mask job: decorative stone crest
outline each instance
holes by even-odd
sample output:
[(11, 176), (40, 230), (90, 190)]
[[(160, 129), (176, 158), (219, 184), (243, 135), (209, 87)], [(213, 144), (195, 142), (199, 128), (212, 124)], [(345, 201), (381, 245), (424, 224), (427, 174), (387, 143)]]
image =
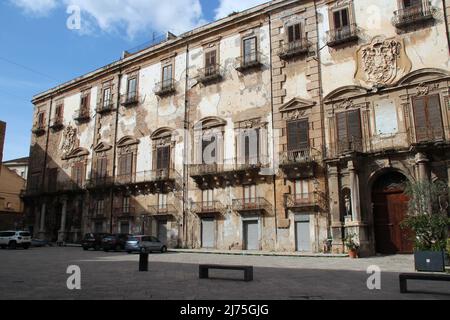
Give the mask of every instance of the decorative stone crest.
[(378, 87), (379, 86), (392, 84), (411, 70), (412, 65), (407, 55), (402, 41), (395, 39), (386, 39), (376, 38), (369, 44), (359, 49), (357, 53), (358, 69), (356, 74), (356, 78), (372, 86)]
[(429, 86), (427, 86), (422, 83), (420, 84), (416, 87), (418, 97), (419, 96), (423, 96), (428, 95), (430, 90)]
[(69, 127), (68, 125), (64, 131), (62, 147), (61, 148), (64, 154), (67, 155), (74, 150), (76, 142), (77, 133), (77, 129), (69, 125)]
[(298, 109), (294, 111), (289, 113), (287, 117), (288, 120), (298, 120), (304, 117), (306, 113), (306, 111), (304, 110), (298, 110)]

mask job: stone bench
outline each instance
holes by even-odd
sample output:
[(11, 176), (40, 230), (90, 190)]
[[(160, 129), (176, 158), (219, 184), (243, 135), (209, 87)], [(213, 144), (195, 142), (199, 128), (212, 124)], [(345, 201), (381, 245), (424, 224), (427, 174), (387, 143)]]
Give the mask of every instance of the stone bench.
[(209, 271), (210, 269), (231, 270), (240, 270), (244, 271), (244, 281), (248, 282), (249, 281), (253, 281), (253, 267), (251, 266), (240, 266), (220, 265), (200, 265), (199, 268), (199, 278), (202, 279), (208, 279), (209, 277)]
[(403, 293), (407, 293), (407, 280), (412, 280), (433, 281), (450, 281), (450, 274), (441, 274), (421, 273), (403, 273), (399, 275), (400, 287), (400, 292)]

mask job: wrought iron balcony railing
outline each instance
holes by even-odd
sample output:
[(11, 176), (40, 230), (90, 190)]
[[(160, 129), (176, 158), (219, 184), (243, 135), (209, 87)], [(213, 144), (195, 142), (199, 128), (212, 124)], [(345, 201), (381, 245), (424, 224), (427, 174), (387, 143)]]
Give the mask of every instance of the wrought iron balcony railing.
[(233, 199), (232, 208), (233, 210), (238, 212), (259, 211), (264, 211), (268, 212), (270, 210), (271, 206), (271, 204), (264, 198), (259, 197), (255, 198)]
[(301, 39), (303, 40), (300, 40), (289, 42), (283, 45), (279, 51), (278, 55), (282, 59), (287, 59), (300, 55), (307, 53), (312, 44), (311, 42), (305, 39)]
[(103, 100), (98, 103), (96, 110), (97, 113), (102, 114), (108, 113), (114, 110), (115, 106), (114, 102), (111, 98), (110, 100)]
[(204, 214), (225, 213), (223, 212), (227, 209), (226, 208), (221, 202), (217, 201), (204, 201), (202, 202), (196, 202), (192, 203), (192, 207), (191, 208), (192, 212), (193, 212), (200, 215)]
[(351, 25), (336, 29), (330, 30), (327, 33), (327, 42), (328, 46), (332, 47), (340, 44), (348, 42), (355, 41), (359, 38), (358, 33), (358, 29), (356, 24), (351, 24)]
[(211, 82), (220, 80), (222, 77), (222, 70), (220, 65), (218, 64), (214, 64), (216, 65), (211, 65), (204, 68), (198, 70), (198, 81), (202, 83), (203, 84), (207, 84)]
[(89, 189), (106, 188), (112, 186), (114, 182), (114, 179), (111, 177), (96, 177), (89, 179), (86, 184), (86, 188)]
[(131, 92), (129, 92), (121, 96), (121, 105), (125, 107), (129, 107), (136, 106), (139, 102), (139, 96), (137, 92), (135, 91)]
[(175, 169), (171, 169), (162, 169), (147, 171), (138, 172), (134, 174), (118, 175), (115, 180), (115, 183), (119, 185), (132, 184), (136, 184), (150, 182), (167, 181), (179, 179), (180, 177), (179, 173)]
[(392, 22), (395, 27), (400, 28), (405, 27), (418, 22), (423, 21), (429, 20), (433, 19), (433, 9), (427, 1), (422, 4), (413, 6), (394, 11), (394, 17), (392, 18)]
[(199, 176), (209, 175), (213, 174), (217, 174), (225, 172), (225, 165), (223, 164), (219, 164), (216, 163), (212, 164), (205, 164), (191, 165), (190, 170), (190, 174), (192, 177)]
[(308, 207), (315, 206), (316, 202), (315, 193), (304, 193), (300, 194), (293, 194), (285, 195), (285, 207), (289, 209), (296, 208)]
[(153, 205), (148, 207), (148, 212), (149, 210), (150, 215), (155, 216), (172, 216), (176, 215), (178, 211), (174, 205), (170, 204), (165, 204), (167, 205)]
[(64, 126), (63, 118), (62, 117), (58, 117), (51, 120), (50, 128), (55, 131), (61, 130)]
[(85, 108), (81, 108), (75, 112), (73, 116), (73, 120), (78, 122), (82, 122), (89, 121), (91, 117), (89, 111), (89, 109)]
[(125, 218), (125, 217), (127, 218), (134, 217), (136, 212), (136, 208), (131, 206), (121, 206), (119, 207), (115, 207), (113, 211), (115, 216)]
[(303, 149), (302, 149), (286, 151), (281, 154), (281, 158), (280, 161), (282, 166), (296, 165), (301, 164), (314, 162), (316, 158), (312, 156), (312, 153), (310, 148), (305, 148)]
[(246, 53), (242, 56), (236, 59), (236, 69), (240, 72), (250, 69), (257, 68), (261, 66), (262, 65), (261, 60), (261, 53), (258, 51), (251, 51), (253, 52)]
[(32, 129), (32, 133), (39, 136), (39, 135), (43, 135), (46, 132), (45, 125), (41, 124), (36, 124)]
[(176, 92), (176, 83), (174, 79), (167, 79), (163, 81), (158, 83), (155, 87), (154, 92), (156, 95), (161, 96), (169, 95), (175, 92)]

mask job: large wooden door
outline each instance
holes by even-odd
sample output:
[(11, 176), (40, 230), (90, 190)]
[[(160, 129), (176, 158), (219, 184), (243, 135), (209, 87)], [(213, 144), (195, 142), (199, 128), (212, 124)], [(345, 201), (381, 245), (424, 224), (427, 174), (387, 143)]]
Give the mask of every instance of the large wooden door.
[(373, 194), (374, 214), (374, 226), (376, 246), (376, 252), (384, 254), (409, 253), (413, 253), (413, 244), (411, 238), (411, 232), (401, 228), (401, 223), (406, 217), (408, 206), (408, 197), (404, 194), (403, 189), (399, 186), (393, 186), (391, 185), (374, 190)]

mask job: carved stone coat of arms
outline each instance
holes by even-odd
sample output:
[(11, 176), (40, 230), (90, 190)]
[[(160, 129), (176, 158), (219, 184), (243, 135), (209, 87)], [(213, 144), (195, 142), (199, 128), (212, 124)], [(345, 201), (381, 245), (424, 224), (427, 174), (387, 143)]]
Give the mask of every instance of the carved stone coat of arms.
[(73, 151), (76, 145), (77, 131), (77, 129), (70, 126), (67, 126), (65, 130), (64, 131), (62, 144), (61, 149), (62, 150), (64, 155), (66, 156), (71, 152)]
[(408, 57), (407, 57), (403, 41), (395, 39), (387, 39), (375, 38), (370, 44), (360, 48), (357, 53), (357, 61), (358, 65), (357, 72), (355, 77), (365, 84), (371, 86), (388, 85), (394, 83), (411, 70), (412, 64)]

